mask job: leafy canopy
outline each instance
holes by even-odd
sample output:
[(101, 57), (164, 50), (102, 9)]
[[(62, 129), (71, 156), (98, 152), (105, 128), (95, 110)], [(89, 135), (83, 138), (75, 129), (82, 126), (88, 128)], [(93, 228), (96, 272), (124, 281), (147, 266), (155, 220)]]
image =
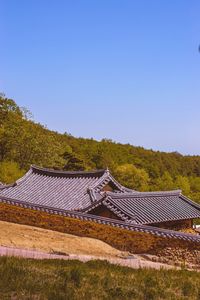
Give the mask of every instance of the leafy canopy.
[(30, 165), (34, 164), (45, 167), (69, 170), (85, 170), (106, 168), (108, 167), (116, 178), (124, 185), (130, 188), (143, 191), (150, 190), (161, 190), (182, 189), (185, 194), (200, 202), (200, 156), (184, 156), (176, 152), (171, 153), (167, 153), (145, 149), (141, 147), (136, 147), (129, 144), (124, 145), (113, 141), (109, 139), (104, 139), (100, 142), (90, 139), (76, 138), (69, 134), (61, 134), (49, 130), (40, 124), (34, 122), (30, 117), (30, 113), (27, 109), (19, 107), (14, 100), (7, 98), (2, 93), (0, 96), (0, 180), (6, 183), (14, 181), (29, 169)]

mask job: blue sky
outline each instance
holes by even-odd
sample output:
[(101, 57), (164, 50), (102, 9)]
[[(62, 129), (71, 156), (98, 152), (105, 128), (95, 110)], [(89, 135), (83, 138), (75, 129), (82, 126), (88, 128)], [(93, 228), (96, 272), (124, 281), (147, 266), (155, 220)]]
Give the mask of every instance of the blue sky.
[(20, 106), (24, 106), (31, 110), (36, 121), (45, 124), (48, 128), (78, 136), (100, 139), (110, 138), (116, 141), (164, 151), (178, 151), (184, 154), (200, 154), (200, 53), (198, 49), (200, 42), (200, 2), (196, 0), (112, 0), (89, 1), (63, 0), (28, 0), (0, 0), (0, 35), (1, 39), (0, 56), (0, 91), (5, 93), (8, 97), (15, 99)]

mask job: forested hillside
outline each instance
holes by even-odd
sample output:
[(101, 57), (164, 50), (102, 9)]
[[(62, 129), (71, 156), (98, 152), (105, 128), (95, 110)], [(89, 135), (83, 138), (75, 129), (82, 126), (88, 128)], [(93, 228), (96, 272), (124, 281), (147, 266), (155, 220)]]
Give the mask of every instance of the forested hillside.
[(67, 133), (63, 134), (49, 130), (42, 125), (34, 122), (30, 117), (30, 113), (25, 109), (20, 107), (12, 100), (0, 94), (0, 180), (4, 183), (9, 183), (14, 181), (25, 173), (29, 168), (32, 163), (40, 166), (68, 170), (85, 170), (105, 168), (108, 167), (116, 178), (123, 184), (128, 187), (143, 191), (150, 190), (167, 190), (180, 188), (187, 195), (200, 203), (200, 156), (184, 156), (178, 153), (166, 153), (158, 151), (148, 150), (141, 147), (136, 147), (129, 144), (124, 145), (104, 138), (100, 143), (92, 139), (76, 138)]

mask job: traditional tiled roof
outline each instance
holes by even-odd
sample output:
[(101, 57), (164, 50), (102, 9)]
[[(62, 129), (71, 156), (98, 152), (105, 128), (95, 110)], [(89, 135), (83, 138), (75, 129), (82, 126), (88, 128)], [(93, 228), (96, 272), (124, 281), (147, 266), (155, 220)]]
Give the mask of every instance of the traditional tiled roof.
[[(154, 224), (168, 221), (189, 219), (200, 218), (200, 205), (193, 202), (182, 195), (180, 190), (176, 191), (162, 192), (139, 192), (125, 188), (121, 185), (113, 178), (108, 170), (70, 172), (46, 169), (34, 166), (32, 166), (25, 176), (18, 180), (12, 185), (0, 186), (0, 198), (4, 199), (24, 201), (28, 203), (57, 209), (87, 212), (91, 212), (97, 207), (101, 205), (105, 206), (123, 221), (139, 224)], [(107, 192), (103, 190), (108, 184), (113, 188), (113, 192)]]
[(108, 183), (112, 185), (114, 189), (118, 190), (120, 192), (125, 192), (128, 190), (120, 185), (110, 174), (108, 170), (88, 171), (90, 172), (82, 171), (71, 172), (53, 170), (32, 166), (26, 175), (14, 183), (15, 184), (0, 187), (0, 197), (3, 196), (12, 199), (26, 201), (30, 203), (35, 204), (54, 207), (55, 208), (70, 210), (80, 210), (90, 205), (94, 202), (102, 198), (104, 194), (101, 191)]
[(146, 192), (130, 193), (118, 194), (110, 192), (106, 192), (106, 197), (95, 203), (94, 203), (83, 211), (89, 212), (102, 204), (123, 220), (137, 224), (151, 224), (169, 221), (178, 220), (184, 220), (189, 219), (200, 218), (200, 205), (193, 202), (182, 195), (180, 190), (175, 191), (159, 192)]

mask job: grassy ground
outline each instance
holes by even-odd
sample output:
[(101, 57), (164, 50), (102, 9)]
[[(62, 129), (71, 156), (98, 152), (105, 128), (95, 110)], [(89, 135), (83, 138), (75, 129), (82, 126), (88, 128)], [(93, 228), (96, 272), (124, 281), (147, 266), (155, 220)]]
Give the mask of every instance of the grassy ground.
[(107, 262), (93, 261), (86, 263), (82, 263), (78, 261), (36, 260), (14, 258), (12, 257), (0, 257), (0, 299), (13, 299), (17, 300), (32, 299), (36, 300), (41, 299), (57, 300), (66, 299), (84, 299), (88, 300), (93, 299), (135, 299), (139, 300), (164, 299), (200, 299), (200, 273), (186, 271), (162, 270), (161, 271), (142, 269), (137, 270), (111, 265)]

